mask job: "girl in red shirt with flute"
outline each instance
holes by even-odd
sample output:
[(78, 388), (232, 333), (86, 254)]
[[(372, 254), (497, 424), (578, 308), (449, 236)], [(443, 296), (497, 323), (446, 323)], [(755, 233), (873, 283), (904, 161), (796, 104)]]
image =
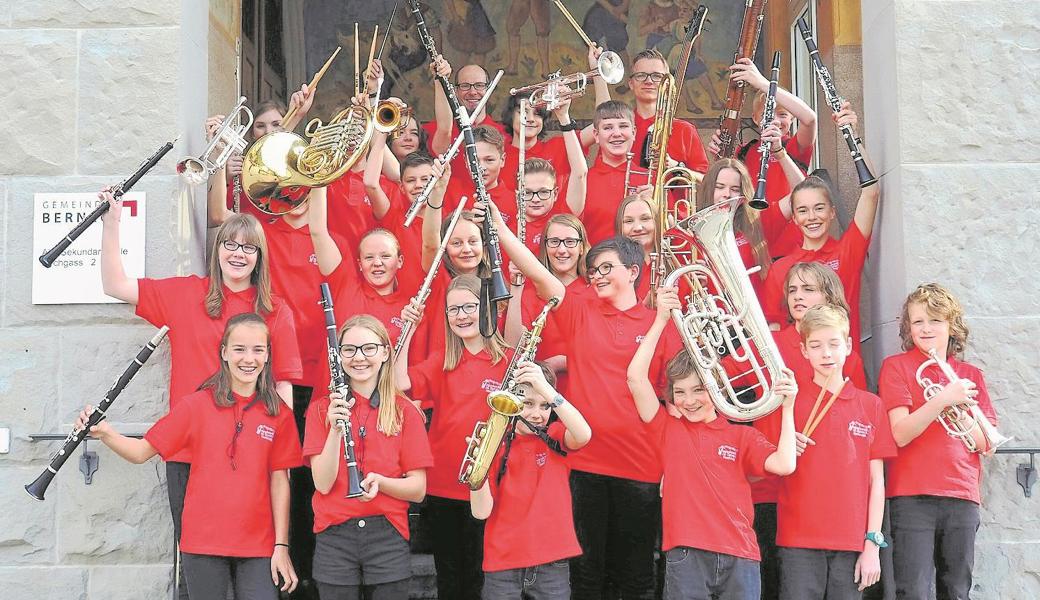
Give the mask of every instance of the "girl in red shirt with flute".
[[(237, 600), (277, 600), (279, 589), (290, 593), (298, 583), (288, 552), (289, 507), (290, 497), (288, 469), (301, 463), (300, 447), (294, 420), (277, 395), (270, 367), (272, 352), (269, 330), (264, 318), (254, 313), (241, 313), (229, 319), (218, 348), (220, 366), (196, 392), (186, 395), (140, 439), (122, 436), (106, 420), (91, 428), (90, 433), (127, 461), (138, 465), (158, 454), (167, 459), (187, 449), (194, 458), (184, 503), (183, 530), (180, 540), (184, 574), (191, 600), (225, 600), (230, 585)], [(84, 427), (92, 407), (87, 406), (77, 419), (77, 427)]]
[[(434, 464), (421, 414), (396, 389), (392, 367), (394, 357), (390, 338), (384, 325), (372, 315), (362, 314), (349, 318), (339, 331), (339, 351), (352, 396), (345, 397), (335, 391), (312, 404), (308, 414), (303, 454), (310, 463), (316, 490), (313, 501), (317, 539), (314, 561), (314, 576), (323, 600), (360, 600), (363, 588), (370, 600), (393, 600), (407, 597), (411, 573), (407, 503), (421, 501), (426, 494), (426, 470)], [(355, 445), (355, 455), (361, 473), (363, 496), (347, 499), (348, 477), (344, 459), (343, 436), (335, 423), (339, 420), (350, 421)]]

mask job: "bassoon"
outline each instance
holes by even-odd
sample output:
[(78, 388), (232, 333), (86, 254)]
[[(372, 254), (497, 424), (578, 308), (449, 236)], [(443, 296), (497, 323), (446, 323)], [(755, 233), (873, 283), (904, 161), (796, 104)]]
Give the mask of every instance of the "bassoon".
[[(720, 119), (719, 132), (720, 143), (718, 156), (721, 158), (734, 157), (739, 136), (740, 115), (746, 95), (747, 87), (743, 81), (736, 81), (731, 78), (728, 87), (724, 111)], [(738, 45), (734, 57), (734, 63), (743, 58), (754, 59), (764, 17), (764, 11), (768, 0), (745, 0), (745, 8)]]
[(42, 501), (47, 488), (57, 473), (73, 452), (87, 436), (92, 428), (106, 418), (106, 413), (116, 398), (149, 358), (170, 329), (164, 325), (139, 352), (89, 415), (85, 426), (81, 429), (74, 429), (64, 441), (62, 446), (52, 458), (44, 471), (31, 483), (23, 487), (34, 499)]

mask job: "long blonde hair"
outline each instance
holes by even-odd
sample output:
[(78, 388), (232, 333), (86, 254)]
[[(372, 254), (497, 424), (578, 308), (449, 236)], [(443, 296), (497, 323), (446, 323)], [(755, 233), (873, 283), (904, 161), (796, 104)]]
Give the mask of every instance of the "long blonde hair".
[(241, 213), (230, 216), (218, 229), (215, 236), (208, 263), (209, 286), (205, 298), (206, 314), (211, 318), (217, 319), (222, 315), (224, 297), (223, 290), (223, 278), (219, 258), (219, 250), (224, 241), (231, 240), (240, 235), (246, 244), (251, 244), (258, 247), (256, 262), (250, 277), (250, 284), (256, 288), (254, 311), (262, 315), (271, 313), (273, 309), (270, 270), (267, 257), (268, 251), (265, 234), (258, 220), (250, 214)]
[(587, 232), (583, 224), (578, 217), (565, 213), (561, 213), (552, 216), (547, 222), (539, 244), (539, 260), (552, 274), (557, 275), (548, 257), (547, 232), (551, 225), (558, 224), (574, 229), (578, 234), (580, 239), (579, 246), (579, 254), (576, 267), (579, 278), (585, 279), (586, 270), (585, 257), (590, 249)]
[(238, 326), (247, 325), (262, 328), (267, 336), (267, 359), (258, 376), (255, 393), (269, 415), (276, 416), (279, 412), (281, 400), (276, 391), (272, 371), (273, 359), (271, 351), (270, 330), (262, 317), (255, 313), (241, 313), (231, 318), (226, 324), (220, 345), (217, 349), (220, 365), (219, 369), (199, 386), (199, 390), (212, 389), (215, 403), (219, 407), (227, 407), (234, 406), (234, 400), (231, 395), (232, 390), (230, 368), (227, 361), (223, 359), (222, 352), (226, 348), (231, 332)]
[[(749, 200), (753, 197), (754, 191), (749, 173), (745, 165), (738, 160), (731, 158), (721, 158), (712, 163), (707, 172), (698, 186), (696, 197), (696, 209), (700, 211), (714, 204), (714, 188), (720, 172), (725, 169), (732, 169), (738, 173), (741, 181), (741, 195)], [(764, 237), (758, 211), (751, 209), (746, 204), (737, 211), (734, 220), (734, 229), (744, 234), (751, 247), (756, 262), (761, 268), (758, 275), (764, 282), (769, 268), (772, 262)]]
[[(464, 350), (464, 342), (451, 330), (446, 311), (443, 317), (445, 322), (445, 348), (444, 367), (445, 371), (455, 370), (461, 360)], [(447, 288), (446, 293), (458, 289), (469, 291), (479, 302), (481, 285), (480, 279), (473, 275), (464, 274), (455, 277)], [(490, 355), (492, 364), (496, 364), (506, 356), (507, 344), (497, 331), (490, 337), (482, 337), (484, 348)]]
[(382, 322), (368, 314), (360, 314), (352, 317), (346, 321), (339, 331), (339, 339), (342, 340), (348, 330), (355, 328), (363, 328), (375, 334), (388, 351), (388, 359), (380, 366), (376, 388), (380, 401), (378, 412), (378, 429), (386, 435), (391, 436), (398, 434), (401, 430), (403, 421), (403, 412), (396, 399), (400, 394), (394, 378), (392, 365), (394, 361), (393, 348), (388, 332)]

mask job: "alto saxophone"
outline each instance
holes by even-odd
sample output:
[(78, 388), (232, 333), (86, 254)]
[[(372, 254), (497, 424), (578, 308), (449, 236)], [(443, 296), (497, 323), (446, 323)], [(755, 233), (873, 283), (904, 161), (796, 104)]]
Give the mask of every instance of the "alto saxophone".
[(532, 323), (530, 331), (525, 332), (518, 344), (514, 355), (503, 378), (503, 382), (499, 389), (489, 394), (486, 400), (492, 410), (488, 420), (478, 422), (475, 426), (460, 468), (459, 482), (468, 485), (471, 490), (479, 490), (485, 481), (494, 458), (511, 421), (519, 416), (523, 406), (523, 399), (526, 394), (525, 387), (515, 381), (515, 369), (520, 364), (534, 359), (549, 312), (560, 303), (559, 297), (552, 297)]

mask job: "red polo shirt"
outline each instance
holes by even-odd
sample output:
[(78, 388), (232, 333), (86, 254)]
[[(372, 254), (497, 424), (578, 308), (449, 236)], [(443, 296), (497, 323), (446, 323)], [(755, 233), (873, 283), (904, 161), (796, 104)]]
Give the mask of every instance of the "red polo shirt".
[[(777, 159), (770, 154), (766, 183), (766, 199), (769, 203), (769, 207), (760, 213), (765, 237), (772, 257), (781, 257), (798, 250), (802, 241), (802, 232), (790, 219), (785, 219), (779, 206), (779, 201), (791, 192), (792, 188)], [(738, 150), (738, 156), (744, 153), (744, 162), (747, 167), (753, 183), (757, 182), (762, 156), (758, 151), (759, 141), (753, 141)], [(800, 165), (810, 165), (814, 149), (813, 144), (803, 149), (799, 146), (796, 137), (792, 136), (783, 143), (789, 156)]]
[(748, 478), (766, 476), (765, 461), (777, 448), (753, 428), (731, 424), (724, 418), (718, 417), (709, 423), (696, 423), (669, 415), (666, 410), (659, 410), (651, 426), (659, 443), (654, 444), (663, 474), (662, 487), (663, 551), (682, 546), (760, 561), (759, 549), (753, 526), (754, 513)]
[[(811, 436), (815, 443), (798, 458), (796, 472), (781, 479), (778, 505), (777, 546), (857, 552), (862, 551), (867, 526), (871, 460), (891, 458), (897, 453), (887, 416), (877, 396), (847, 384)], [(799, 431), (803, 430), (820, 390), (813, 382), (801, 382), (795, 405), (795, 424)], [(830, 398), (829, 391), (820, 406)]]
[[(556, 182), (561, 191), (559, 195), (562, 199), (571, 170), (566, 149), (565, 141), (562, 135), (558, 135), (542, 140), (536, 141), (534, 145), (525, 151), (525, 159), (541, 158), (551, 163), (556, 172)], [(501, 171), (500, 180), (505, 179), (512, 181), (515, 187), (519, 165), (519, 150), (510, 143), (505, 148), (505, 163)]]
[[(502, 459), (496, 460), (488, 478), (495, 504), (487, 521), (484, 538), (483, 571), (490, 572), (538, 566), (580, 555), (582, 551), (575, 534), (569, 480), (570, 469), (566, 458), (550, 450), (542, 440), (535, 436), (518, 433), (511, 444), (506, 471), (499, 486), (495, 483)], [(566, 428), (561, 422), (554, 422), (549, 428), (548, 434), (562, 444)]]
[[(345, 240), (352, 254), (356, 254), (361, 237), (370, 230), (378, 226), (363, 182), (363, 172), (351, 171), (328, 186), (327, 214), (329, 231), (339, 236)], [(380, 174), (380, 185), (389, 198), (397, 186), (397, 184)]]
[[(465, 142), (463, 142), (451, 164), (452, 173), (451, 182), (461, 181), (459, 182), (471, 181), (471, 177), (466, 160), (465, 151), (466, 153)], [(493, 127), (504, 136), (506, 149), (511, 145), (511, 137), (507, 134), (504, 125), (489, 117), (485, 111), (484, 119), (478, 123), (473, 123), (473, 127), (484, 125)], [(429, 121), (421, 125), (427, 132), (430, 145), (437, 130), (436, 121)], [(448, 142), (449, 148), (459, 134), (459, 129), (453, 120), (452, 128)], [(429, 150), (430, 154), (435, 157), (439, 154), (434, 151), (431, 144)]]
[[(355, 403), (351, 410), (352, 431), (355, 442), (355, 452), (362, 478), (371, 473), (378, 473), (388, 478), (399, 478), (410, 471), (432, 467), (434, 462), (421, 416), (407, 400), (399, 396), (394, 400), (403, 419), (400, 431), (392, 436), (385, 433), (378, 427), (378, 407), (373, 408), (367, 398), (355, 393)], [(312, 502), (314, 511), (314, 532), (319, 533), (331, 526), (356, 518), (383, 515), (405, 539), (409, 539), (408, 502), (380, 492), (371, 501), (363, 502), (357, 498), (346, 498), (348, 479), (346, 466), (340, 464), (335, 481), (327, 495), (315, 491)], [(323, 451), (331, 427), (327, 415), (330, 402), (327, 395), (318, 400), (310, 403), (307, 414), (303, 456), (308, 462)], [(341, 440), (337, 456), (342, 457), (343, 449)], [(365, 427), (365, 437), (360, 435), (360, 427)]]
[[(672, 130), (669, 138), (667, 152), (672, 158), (684, 164), (687, 168), (702, 173), (706, 173), (709, 167), (708, 159), (696, 128), (691, 123), (677, 118), (672, 121)], [(656, 120), (656, 115), (648, 117), (642, 117), (636, 112), (635, 117), (636, 136), (633, 150), (638, 156), (642, 149), (650, 127)]]
[[(490, 188), (486, 188), (492, 202), (497, 206), (501, 213), (506, 226), (515, 232), (517, 210), (515, 190), (513, 186), (515, 182), (504, 180), (500, 177), (496, 186)], [(449, 182), (445, 196), (448, 207), (456, 207), (460, 198), (465, 195), (468, 199), (467, 206), (472, 207), (477, 200), (475, 188), (471, 179), (460, 180), (453, 177)]]
[(597, 157), (588, 173), (586, 203), (581, 219), (586, 228), (591, 246), (615, 235), (615, 220), (618, 208), (625, 196), (625, 184), (626, 163), (613, 167), (604, 163), (601, 156)]
[[(139, 298), (135, 313), (158, 328), (166, 324), (171, 328), (168, 335), (171, 352), (170, 386), (169, 391), (171, 409), (184, 397), (192, 393), (220, 367), (219, 347), (227, 321), (235, 315), (255, 311), (254, 304), (256, 291), (253, 287), (236, 293), (223, 286), (224, 303), (221, 317), (214, 319), (209, 317), (205, 309), (205, 298), (209, 284), (209, 277), (191, 276), (160, 279), (138, 279)], [(292, 311), (277, 295), (273, 300), (273, 312), (263, 316), (271, 332), (271, 369), (276, 381), (296, 382), (303, 375)], [(190, 448), (185, 448), (175, 455), (163, 458), (168, 461), (191, 462)]]
[[(274, 548), (275, 536), (271, 496), (271, 472), (297, 467), (302, 464), (299, 440), (292, 410), (280, 404), (277, 416), (268, 415), (262, 403), (249, 406), (254, 397), (245, 398), (234, 394), (235, 405), (228, 407), (217, 407), (210, 388), (184, 397), (145, 434), (145, 438), (167, 462), (185, 453), (195, 456), (186, 490), (180, 546), (182, 551), (197, 554), (240, 557), (270, 557)], [(234, 448), (234, 464), (228, 456)], [(241, 423), (240, 433), (236, 434), (236, 423)]]
[[(281, 217), (268, 217), (261, 221), (268, 243), (272, 289), (278, 296), (284, 299), (293, 313), (299, 350), (302, 363), (303, 375), (299, 380), (299, 384), (313, 387), (320, 384), (321, 365), (326, 361), (325, 341), (325, 326), (322, 308), (318, 303), (320, 283), (325, 279), (319, 271), (308, 224), (296, 230)], [(346, 264), (352, 262), (350, 251), (343, 238), (333, 235), (334, 239), (344, 255)]]
[(467, 448), (465, 438), (471, 435), (477, 422), (487, 420), (491, 410), (486, 400), (488, 393), (500, 389), (503, 377), (510, 361), (511, 352), (496, 364), (492, 364), (490, 354), (484, 350), (474, 355), (463, 349), (461, 360), (454, 370), (444, 370), (444, 350), (432, 353), (426, 361), (408, 369), (412, 397), (434, 406), (434, 414), (429, 432), (429, 440), (437, 463), (428, 471), (427, 490), (429, 495), (459, 500), (469, 500), (469, 488), (458, 481), (460, 467)]
[[(558, 327), (554, 326), (551, 316), (542, 333), (540, 342), (536, 356), (537, 360), (545, 360), (554, 356), (566, 355), (567, 349), (566, 342)], [(538, 297), (533, 285), (524, 285), (521, 300), (521, 320), (524, 327), (530, 330), (531, 324), (545, 306), (546, 302)], [(581, 303), (598, 301), (594, 293), (583, 278), (578, 278), (566, 287), (565, 302)], [(557, 372), (557, 380), (556, 389), (566, 397), (569, 391), (569, 376), (567, 371)]]
[[(886, 484), (888, 497), (923, 495), (958, 498), (980, 503), (980, 490), (982, 471), (980, 454), (968, 452), (963, 443), (948, 435), (940, 423), (933, 421), (918, 437), (900, 449), (898, 456), (889, 461)], [(916, 380), (917, 369), (928, 358), (916, 348), (887, 358), (882, 365), (879, 377), (879, 392), (887, 412), (898, 407), (907, 407), (912, 413), (925, 403), (923, 390)], [(958, 377), (973, 381), (979, 393), (975, 398), (981, 411), (993, 425), (997, 425), (997, 417), (987, 390), (982, 370), (950, 356), (947, 360)], [(921, 375), (944, 387), (950, 383), (937, 365), (931, 365)]]
[[(422, 251), (422, 241), (423, 209), (420, 209), (416, 217), (410, 226), (405, 227), (404, 222), (407, 211), (411, 204), (411, 199), (396, 187), (392, 195), (388, 195), (390, 202), (390, 208), (382, 219), (377, 220), (377, 224), (394, 234), (398, 241), (404, 261), (401, 271), (406, 272), (408, 277), (422, 279), (425, 274), (422, 269), (421, 259)], [(457, 204), (449, 203), (449, 207), (454, 208)]]
[[(586, 418), (594, 433), (588, 445), (570, 458), (572, 469), (603, 475), (652, 483), (659, 481), (660, 465), (656, 463), (654, 443), (649, 427), (640, 420), (627, 385), (627, 368), (639, 344), (655, 318), (655, 312), (638, 303), (626, 311), (619, 311), (610, 304), (597, 298), (590, 297), (581, 302), (565, 301), (552, 315), (549, 327), (557, 328), (564, 341), (568, 364), (570, 400)], [(650, 380), (660, 383), (666, 363), (680, 349), (681, 344), (673, 327), (669, 326), (651, 363)]]
[(816, 262), (824, 264), (834, 270), (844, 287), (845, 298), (851, 310), (850, 319), (850, 332), (853, 342), (853, 348), (858, 350), (860, 342), (860, 329), (859, 298), (862, 270), (866, 259), (870, 241), (859, 229), (853, 220), (840, 240), (829, 238), (819, 250), (808, 250), (800, 249), (774, 262), (768, 273), (765, 283), (763, 310), (768, 321), (772, 323), (786, 323), (788, 318), (783, 309), (783, 298), (787, 291), (782, 288), (789, 269), (798, 262)]

